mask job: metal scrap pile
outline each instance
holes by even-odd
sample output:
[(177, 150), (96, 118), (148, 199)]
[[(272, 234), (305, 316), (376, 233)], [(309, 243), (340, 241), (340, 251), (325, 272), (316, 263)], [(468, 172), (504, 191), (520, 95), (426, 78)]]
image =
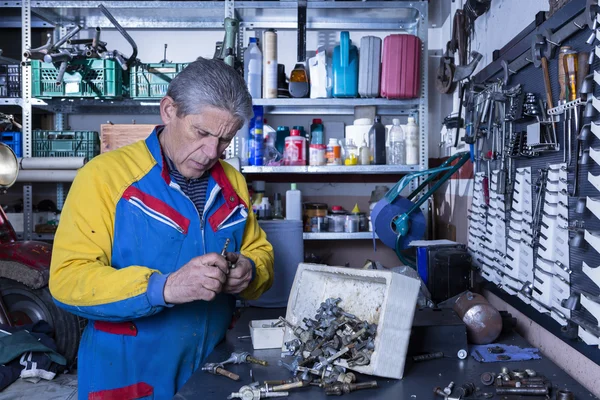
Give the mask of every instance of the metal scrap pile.
[(301, 380), (310, 384), (325, 387), (327, 391), (338, 392), (336, 383), (352, 383), (355, 379), (354, 373), (346, 372), (346, 368), (333, 364), (344, 359), (349, 367), (369, 365), (374, 350), (377, 325), (361, 320), (354, 315), (347, 313), (339, 305), (341, 298), (329, 298), (320, 305), (314, 319), (303, 318), (304, 327), (294, 325), (285, 319), (279, 318), (291, 328), (296, 338), (285, 343), (288, 355), (295, 356), (291, 364), (280, 361), (280, 365), (288, 369)]

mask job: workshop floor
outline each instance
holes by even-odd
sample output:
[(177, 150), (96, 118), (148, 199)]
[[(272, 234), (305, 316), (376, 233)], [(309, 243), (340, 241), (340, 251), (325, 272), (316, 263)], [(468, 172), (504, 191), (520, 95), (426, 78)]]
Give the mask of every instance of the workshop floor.
[(20, 379), (0, 393), (0, 400), (73, 400), (77, 398), (77, 376), (74, 372), (70, 374), (62, 374), (51, 381), (45, 381), (43, 380), (36, 384), (24, 381)]

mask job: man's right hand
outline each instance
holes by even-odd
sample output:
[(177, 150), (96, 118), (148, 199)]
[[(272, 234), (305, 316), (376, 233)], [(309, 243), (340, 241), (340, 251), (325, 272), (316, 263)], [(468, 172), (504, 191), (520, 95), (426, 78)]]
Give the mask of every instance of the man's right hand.
[(221, 292), (222, 288), (226, 281), (228, 270), (228, 263), (224, 257), (216, 253), (211, 253), (194, 258), (178, 270), (170, 274), (166, 281), (163, 293), (166, 304), (180, 304), (200, 300), (210, 301), (214, 299), (217, 294)]

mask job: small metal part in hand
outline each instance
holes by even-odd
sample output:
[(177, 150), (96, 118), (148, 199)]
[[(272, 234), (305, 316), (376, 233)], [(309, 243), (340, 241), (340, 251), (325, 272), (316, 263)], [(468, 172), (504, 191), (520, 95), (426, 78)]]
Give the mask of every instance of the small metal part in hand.
[[(227, 249), (230, 243), (230, 239), (228, 237), (225, 242), (224, 246), (221, 252), (221, 256), (227, 258)], [(236, 266), (236, 264), (232, 263), (229, 260), (228, 262), (228, 268), (230, 269), (234, 269)]]

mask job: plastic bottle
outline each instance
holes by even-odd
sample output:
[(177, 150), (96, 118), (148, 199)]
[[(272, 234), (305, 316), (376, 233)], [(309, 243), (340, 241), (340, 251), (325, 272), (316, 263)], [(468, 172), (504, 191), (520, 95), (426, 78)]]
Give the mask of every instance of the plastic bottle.
[(311, 137), (311, 144), (325, 145), (324, 127), (321, 119), (314, 118), (310, 127)]
[(282, 154), (284, 153), (285, 145), (285, 138), (286, 138), (291, 135), (290, 134), (290, 130), (288, 126), (278, 126), (277, 129), (277, 134), (275, 146), (278, 151)]
[(257, 38), (250, 38), (248, 47), (244, 53), (244, 77), (249, 91), (252, 98), (261, 98), (262, 90), (262, 53), (257, 44)]
[(419, 164), (419, 128), (415, 121), (415, 117), (408, 117), (408, 122), (406, 126), (406, 164), (410, 165), (414, 165)]
[(284, 165), (295, 166), (302, 166), (306, 165), (306, 138), (300, 135), (300, 131), (296, 129), (291, 129), (291, 135), (285, 139)]
[(283, 211), (281, 198), (281, 194), (279, 193), (275, 193), (274, 196), (273, 210), (272, 215), (273, 219), (283, 219)]
[(277, 50), (277, 34), (274, 29), (265, 30), (263, 37), (263, 48), (264, 52), (263, 63), (264, 76), (263, 83), (263, 98), (277, 98), (277, 79), (278, 75)]
[(331, 137), (327, 146), (326, 159), (327, 157), (327, 165), (341, 165), (341, 147), (337, 139)]
[(406, 146), (405, 135), (404, 131), (400, 125), (400, 119), (393, 119), (393, 124), (389, 132), (389, 147), (387, 153), (387, 164), (394, 165), (402, 165), (406, 164)]
[(363, 139), (361, 146), (359, 150), (359, 164), (362, 165), (370, 165), (371, 158), (370, 151), (370, 150), (366, 142), (367, 141)]
[(249, 165), (256, 166), (260, 166), (264, 165), (264, 147), (263, 124), (263, 106), (253, 106), (254, 115), (250, 122), (249, 137)]
[(286, 219), (291, 220), (297, 220), (302, 221), (302, 206), (301, 191), (297, 189), (297, 184), (292, 182), (290, 190), (286, 191)]
[(381, 118), (378, 116), (376, 116), (375, 121), (371, 128), (369, 132), (369, 140), (370, 150), (372, 158), (372, 164), (377, 165), (384, 165), (386, 162), (386, 153), (385, 126), (381, 122)]
[(268, 197), (263, 197), (260, 204), (259, 203), (259, 208), (258, 219), (270, 219), (271, 217), (271, 208), (270, 204), (269, 199)]

